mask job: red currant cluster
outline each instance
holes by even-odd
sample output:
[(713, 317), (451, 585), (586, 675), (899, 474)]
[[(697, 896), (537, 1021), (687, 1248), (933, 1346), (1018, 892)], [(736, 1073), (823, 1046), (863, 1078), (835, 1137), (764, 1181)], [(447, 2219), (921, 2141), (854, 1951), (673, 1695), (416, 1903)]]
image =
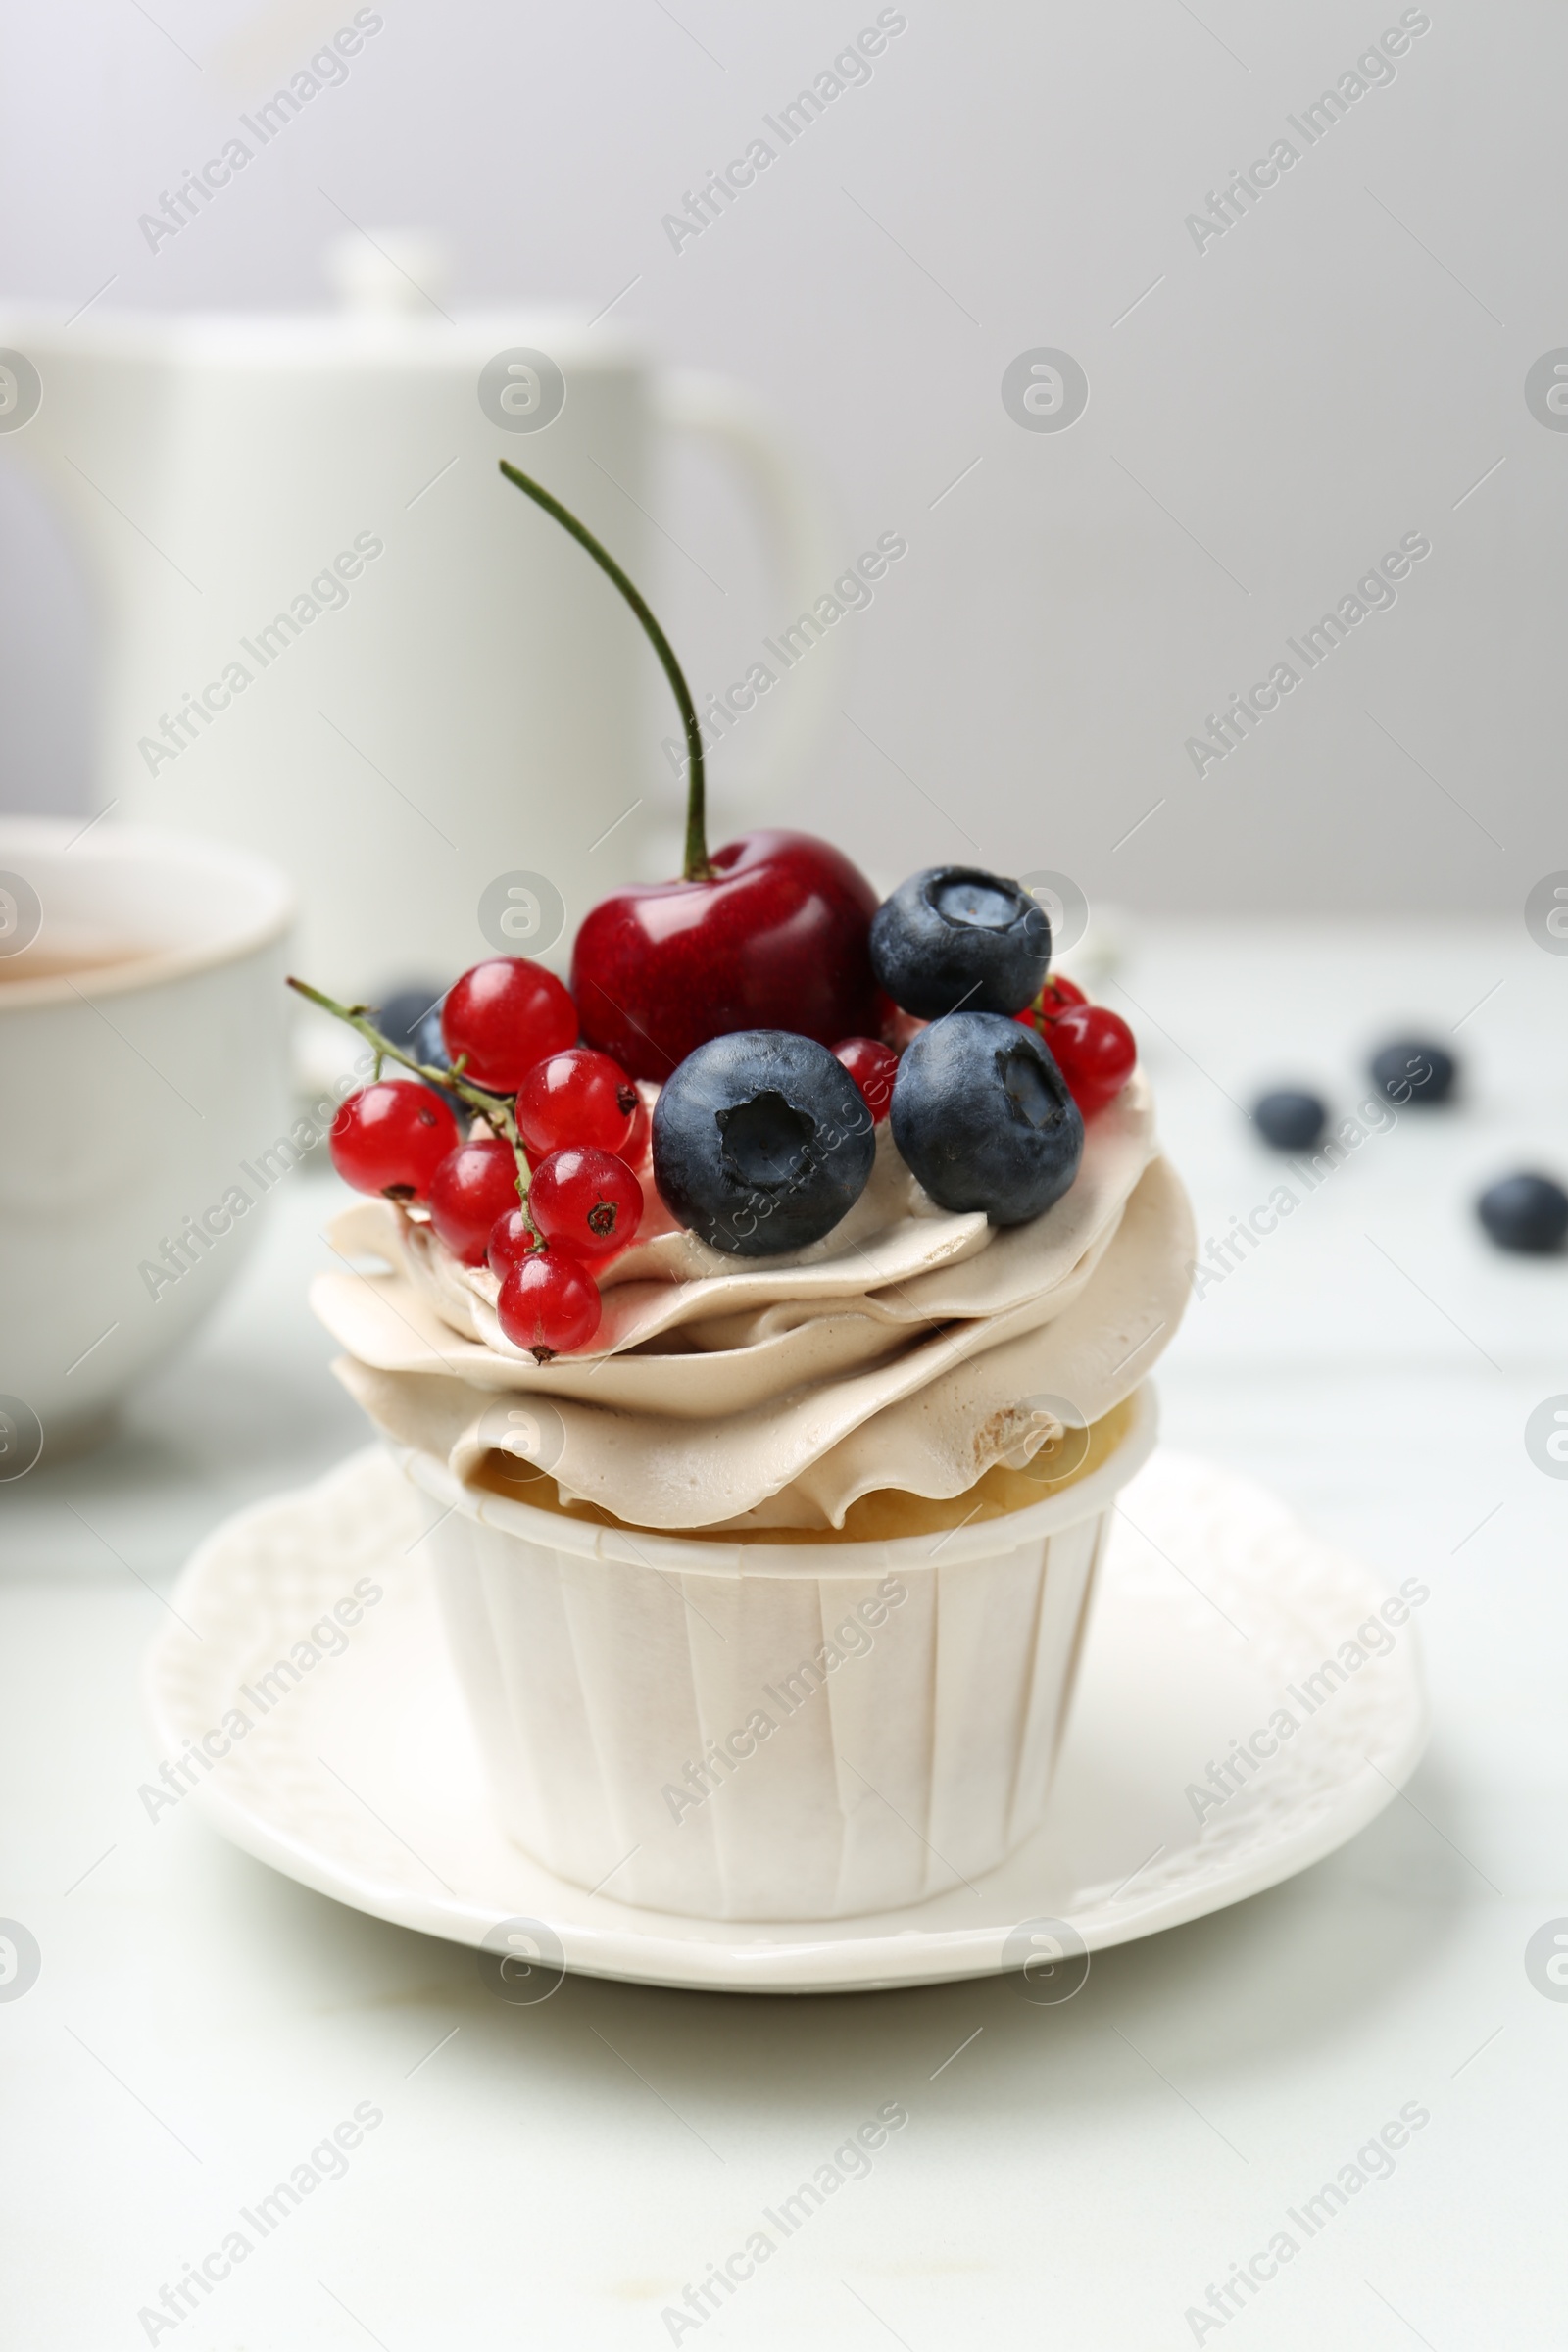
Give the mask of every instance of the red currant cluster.
[(1014, 1015), (1017, 1021), (1034, 1030), (1048, 1046), (1078, 1107), (1087, 1120), (1123, 1090), (1137, 1061), (1136, 1042), (1128, 1024), (1110, 1008), (1092, 1004), (1073, 982), (1060, 975), (1048, 979), (1031, 1004)]
[[(559, 978), (525, 958), (494, 957), (459, 978), (444, 1002), (439, 1025), (450, 1069), (409, 1061), (356, 1011), (348, 1015), (381, 1052), (420, 1072), (418, 1078), (378, 1080), (345, 1100), (330, 1132), (330, 1152), (338, 1172), (357, 1189), (425, 1208), (439, 1241), (466, 1266), (487, 1264), (501, 1283), (496, 1311), (505, 1337), (542, 1361), (588, 1347), (599, 1327), (602, 1303), (593, 1272), (634, 1240), (646, 1203), (634, 1166), (646, 1151), (649, 1118), (634, 1085), (608, 1055), (577, 1044), (577, 1007)], [(477, 1116), (466, 1139), (446, 1097), (453, 1092)]]

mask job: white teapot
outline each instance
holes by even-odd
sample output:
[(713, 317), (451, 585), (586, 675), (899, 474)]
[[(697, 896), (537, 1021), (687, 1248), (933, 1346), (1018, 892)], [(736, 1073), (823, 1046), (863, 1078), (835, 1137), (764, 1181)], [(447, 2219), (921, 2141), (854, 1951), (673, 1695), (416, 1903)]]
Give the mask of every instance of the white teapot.
[[(0, 452), (34, 466), (65, 511), (102, 592), (108, 627), (95, 777), (100, 808), (259, 850), (290, 873), (301, 901), (298, 967), (333, 993), (367, 997), (401, 979), (445, 978), (497, 948), (562, 956), (586, 906), (646, 865), (651, 832), (674, 828), (676, 778), (658, 746), (679, 727), (646, 642), (612, 586), (573, 542), (498, 474), (501, 456), (539, 477), (600, 535), (634, 578), (648, 575), (650, 478), (658, 434), (675, 427), (720, 437), (746, 464), (770, 527), (782, 612), (808, 609), (836, 568), (815, 501), (758, 405), (720, 379), (656, 371), (611, 322), (511, 313), (450, 318), (427, 292), (431, 262), (417, 240), (356, 240), (340, 275), (346, 306), (317, 315), (87, 316), (67, 326), (0, 314)], [(779, 767), (796, 759), (832, 692), (836, 647), (824, 643), (750, 727)]]

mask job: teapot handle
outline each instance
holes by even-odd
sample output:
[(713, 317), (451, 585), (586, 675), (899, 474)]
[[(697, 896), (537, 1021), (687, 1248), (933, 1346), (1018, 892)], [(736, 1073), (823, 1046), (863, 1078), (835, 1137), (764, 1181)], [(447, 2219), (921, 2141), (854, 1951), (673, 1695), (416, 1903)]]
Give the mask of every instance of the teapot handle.
[[(704, 371), (676, 369), (654, 375), (650, 402), (658, 425), (715, 441), (735, 457), (748, 476), (772, 548), (775, 591), (787, 624), (824, 594), (838, 565), (828, 505), (767, 406), (733, 380)], [(800, 676), (771, 708), (760, 757), (748, 763), (755, 789), (780, 787), (796, 778), (817, 746), (842, 694), (847, 660), (837, 629), (832, 629), (812, 645)]]

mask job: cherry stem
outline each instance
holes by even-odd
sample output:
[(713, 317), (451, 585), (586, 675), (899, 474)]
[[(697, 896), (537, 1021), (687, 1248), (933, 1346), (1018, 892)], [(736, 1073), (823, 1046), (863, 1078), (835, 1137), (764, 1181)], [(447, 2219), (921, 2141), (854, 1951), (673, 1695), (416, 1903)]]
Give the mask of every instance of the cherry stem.
[(411, 1070), (430, 1086), (454, 1093), (498, 1130), (513, 1149), (516, 1164), (517, 1193), (524, 1218), (542, 1250), (548, 1246), (534, 1221), (528, 1203), (531, 1171), (509, 1100), (478, 1087), (462, 1076), (460, 1069), (420, 1063), (395, 1046), (368, 1019), (368, 1006), (345, 1006), (297, 977), (288, 976), (286, 985), (309, 1002), (350, 1026), (366, 1039), (377, 1055), (375, 1071), (379, 1078), (381, 1059), (388, 1058)]
[(587, 527), (545, 488), (505, 460), (498, 461), (502, 474), (560, 523), (600, 565), (630, 605), (649, 639), (670, 683), (682, 719), (688, 755), (688, 795), (683, 875), (687, 881), (707, 880), (714, 873), (707, 850), (705, 763), (701, 730), (693, 699), (675, 654), (645, 599), (616, 562)]

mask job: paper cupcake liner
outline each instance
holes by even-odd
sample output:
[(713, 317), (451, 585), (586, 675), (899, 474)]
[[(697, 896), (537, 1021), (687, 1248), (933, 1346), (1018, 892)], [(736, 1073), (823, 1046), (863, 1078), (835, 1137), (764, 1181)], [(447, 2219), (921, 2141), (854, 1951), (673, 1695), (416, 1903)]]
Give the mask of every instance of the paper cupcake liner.
[(429, 1534), (452, 1649), (501, 1815), (518, 1844), (563, 1879), (630, 1902), (703, 1918), (762, 1921), (851, 1916), (906, 1905), (995, 1868), (1043, 1818), (1113, 1497), (1153, 1446), (1155, 1404), (1147, 1386), (1116, 1450), (1084, 1480), (1009, 1516), (951, 1532), (877, 1543), (739, 1544), (604, 1528), (464, 1486), (436, 1457), (406, 1449), (398, 1458), (431, 1504)]

